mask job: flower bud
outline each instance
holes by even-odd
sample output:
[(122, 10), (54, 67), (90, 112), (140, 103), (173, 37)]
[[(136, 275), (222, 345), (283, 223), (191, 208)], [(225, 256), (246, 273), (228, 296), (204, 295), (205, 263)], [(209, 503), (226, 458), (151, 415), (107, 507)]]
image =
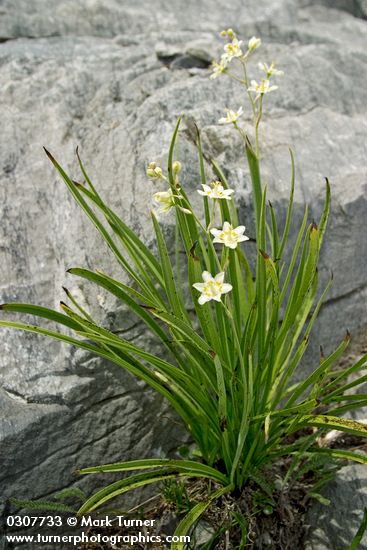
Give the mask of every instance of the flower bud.
[(248, 48), (251, 52), (261, 46), (261, 39), (254, 36), (249, 40), (248, 44)]
[(158, 179), (163, 177), (163, 172), (161, 168), (154, 162), (150, 162), (152, 163), (149, 163), (146, 173), (147, 173), (147, 176), (153, 179)]
[(236, 36), (232, 28), (229, 28), (229, 29), (221, 31), (220, 34), (221, 37), (225, 37), (227, 36), (231, 39), (232, 39)]
[(180, 172), (182, 167), (180, 162), (175, 160), (172, 166), (173, 170), (173, 174), (176, 175)]

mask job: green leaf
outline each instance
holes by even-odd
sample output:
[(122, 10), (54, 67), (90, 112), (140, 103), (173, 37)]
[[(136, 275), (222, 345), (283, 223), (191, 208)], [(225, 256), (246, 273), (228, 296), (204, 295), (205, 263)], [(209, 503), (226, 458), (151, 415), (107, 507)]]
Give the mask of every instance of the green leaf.
[(152, 218), (156, 236), (160, 256), (163, 275), (165, 284), (165, 288), (170, 305), (171, 305), (172, 311), (177, 317), (188, 320), (188, 316), (186, 311), (182, 304), (176, 288), (174, 275), (169, 257), (168, 251), (163, 236), (162, 232), (153, 212), (152, 214)]
[(316, 500), (321, 504), (327, 506), (329, 506), (331, 503), (330, 499), (325, 498), (323, 495), (311, 491), (307, 493), (309, 497), (310, 497)]
[(325, 178), (326, 184), (326, 196), (325, 201), (324, 208), (319, 224), (319, 230), (320, 234), (319, 239), (319, 245), (321, 249), (321, 247), (326, 229), (327, 224), (330, 211), (331, 195), (330, 186), (328, 178)]
[(152, 305), (146, 297), (136, 292), (129, 287), (107, 276), (100, 272), (96, 273), (87, 269), (77, 268), (70, 268), (68, 273), (78, 276), (97, 284), (118, 298), (130, 308), (138, 317), (142, 319), (147, 326), (155, 333), (167, 348), (172, 352), (172, 346), (170, 345), (168, 336), (155, 320), (151, 316), (145, 308), (138, 304), (136, 302), (129, 294), (137, 295), (144, 305)]
[[(349, 344), (350, 338), (348, 333), (336, 350), (329, 356), (324, 360), (323, 360), (318, 368), (312, 371), (310, 375), (303, 381), (297, 384), (290, 399), (289, 399), (286, 406), (291, 406), (309, 387), (313, 385), (320, 380), (327, 374), (329, 370), (342, 355)], [(318, 393), (321, 393), (321, 388)]]
[(180, 116), (177, 121), (172, 137), (169, 150), (168, 157), (168, 173), (169, 179), (171, 186), (175, 186), (174, 176), (173, 171), (173, 157), (175, 145), (177, 138), (180, 125), (182, 120), (182, 116)]
[[(349, 384), (346, 385), (341, 385), (340, 382), (348, 378), (353, 374), (367, 367), (367, 354), (365, 354), (354, 364), (351, 366), (341, 370), (334, 373), (330, 373), (333, 379), (324, 388), (325, 392), (328, 392), (328, 397), (340, 393), (344, 393), (346, 390), (367, 380), (367, 377), (360, 377)], [(330, 391), (334, 386), (336, 389), (330, 393)], [(354, 384), (352, 386), (350, 384)]]
[(290, 224), (292, 216), (294, 196), (295, 176), (295, 169), (294, 156), (292, 151), (289, 147), (289, 151), (291, 159), (291, 188), (289, 200), (285, 225), (281, 242), (278, 254), (279, 259), (282, 257), (284, 249), (288, 240)]
[(326, 415), (307, 415), (301, 416), (298, 420), (298, 425), (304, 425), (315, 426), (321, 428), (326, 428), (329, 430), (333, 429), (359, 436), (363, 437), (367, 437), (367, 425), (361, 423), (353, 420)]
[(270, 234), (272, 249), (272, 253), (273, 257), (275, 260), (279, 260), (279, 236), (276, 217), (275, 214), (274, 209), (271, 202), (269, 200), (269, 207), (272, 225), (272, 231), (271, 229)]
[[(151, 290), (146, 285), (143, 279), (137, 275), (136, 271), (132, 269), (128, 262), (120, 252), (114, 241), (96, 215), (84, 199), (80, 190), (70, 177), (66, 173), (56, 160), (47, 149), (44, 149), (47, 155), (61, 176), (78, 205), (82, 208), (93, 224), (101, 235), (108, 246), (112, 251), (118, 261), (124, 269), (136, 283), (150, 295), (151, 295)], [(83, 186), (79, 186), (80, 189)]]
[(119, 481), (112, 483), (96, 493), (85, 502), (78, 510), (77, 515), (80, 516), (89, 513), (111, 499), (124, 493), (138, 488), (144, 486), (164, 480), (172, 479), (181, 475), (182, 474), (172, 473), (172, 470), (162, 469), (157, 471), (134, 475)]
[[(200, 502), (195, 506), (191, 510), (183, 519), (179, 524), (176, 529), (174, 533), (174, 537), (180, 537), (187, 536), (190, 530), (195, 523), (210, 505), (213, 501), (219, 498), (223, 495), (232, 490), (232, 484), (216, 491), (208, 497), (206, 501)], [(174, 542), (171, 546), (171, 550), (184, 550), (184, 542)]]
[(74, 320), (70, 319), (68, 316), (45, 307), (30, 304), (16, 303), (8, 303), (0, 305), (0, 310), (9, 311), (28, 314), (47, 319), (63, 325), (71, 329), (76, 330), (80, 329), (80, 324)]
[[(0, 320), (0, 326), (22, 330), (53, 338), (86, 350), (97, 356), (104, 358), (120, 366), (143, 380), (160, 394), (167, 398), (173, 407), (181, 417), (188, 427), (194, 431), (196, 427), (193, 423), (189, 413), (182, 404), (178, 396), (172, 395), (171, 390), (166, 388), (161, 379), (148, 368), (131, 357), (127, 356), (119, 356), (112, 351), (99, 347), (94, 346), (84, 341), (73, 338), (58, 332), (53, 331), (36, 326), (27, 324)], [(216, 428), (215, 422), (213, 428)], [(93, 336), (92, 332), (89, 336)]]
[(200, 474), (221, 484), (227, 484), (228, 481), (225, 475), (224, 475), (217, 470), (206, 465), (195, 461), (188, 460), (158, 459), (152, 458), (154, 459), (147, 459), (135, 460), (117, 463), (101, 465), (97, 466), (84, 468), (76, 471), (77, 474), (90, 474), (95, 473), (118, 472), (165, 467), (176, 472), (184, 472)]
[[(258, 237), (259, 235), (260, 219), (262, 206), (263, 196), (261, 185), (260, 172), (259, 161), (256, 155), (248, 138), (246, 138), (246, 152), (248, 164), (250, 171), (252, 186), (253, 198), (255, 209), (255, 213), (257, 230), (256, 232)], [(265, 248), (260, 242), (259, 244), (260, 247)]]
[[(153, 315), (162, 320), (168, 325), (180, 333), (184, 339), (186, 341), (195, 348), (199, 353), (204, 354), (207, 359), (212, 363), (213, 361), (213, 351), (208, 342), (199, 335), (188, 323), (172, 314), (152, 308), (150, 310)], [(223, 365), (228, 369), (230, 368), (226, 365)]]
[(326, 454), (333, 458), (339, 459), (350, 460), (362, 464), (367, 464), (367, 455), (348, 450), (340, 449), (333, 449), (318, 447), (316, 448), (310, 448), (309, 451), (318, 454)]
[(297, 237), (293, 250), (287, 273), (284, 282), (282, 286), (282, 290), (280, 298), (280, 302), (284, 302), (283, 301), (287, 293), (290, 282), (296, 262), (301, 243), (303, 238), (307, 223), (308, 213), (308, 206), (306, 206), (304, 215)]
[(363, 536), (367, 529), (367, 508), (364, 508), (364, 512), (362, 520), (357, 532), (351, 544), (348, 548), (348, 550), (358, 550), (362, 541)]
[[(204, 157), (202, 149), (201, 138), (199, 129), (196, 125), (197, 135), (197, 146), (199, 158), (201, 184), (205, 184), (207, 183), (205, 171)], [(210, 223), (210, 215), (208, 202), (208, 198), (205, 196), (203, 196), (204, 209), (205, 215), (205, 219), (206, 227), (208, 227)]]
[(141, 276), (153, 294), (157, 294), (151, 279), (152, 277), (159, 285), (163, 286), (163, 280), (161, 270), (159, 263), (143, 242), (138, 237), (103, 201), (98, 194), (94, 194), (82, 186), (77, 186), (78, 190), (92, 201), (102, 212), (106, 220), (134, 263)]

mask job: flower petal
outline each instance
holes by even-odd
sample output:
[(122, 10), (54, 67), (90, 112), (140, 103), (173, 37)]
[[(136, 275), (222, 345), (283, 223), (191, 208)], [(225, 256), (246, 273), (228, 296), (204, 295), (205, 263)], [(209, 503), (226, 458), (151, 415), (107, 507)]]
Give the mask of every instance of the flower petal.
[(245, 232), (246, 227), (242, 225), (241, 225), (237, 227), (236, 226), (235, 230), (237, 234), (241, 234)]
[(201, 292), (203, 292), (205, 285), (205, 283), (194, 283), (192, 286), (197, 290)]
[(212, 275), (207, 271), (204, 271), (202, 274), (203, 281), (205, 282), (205, 283), (213, 280), (213, 279)]
[(240, 235), (239, 237), (238, 235), (237, 241), (239, 242), (243, 242), (249, 240), (249, 237), (248, 237), (244, 235)]
[(222, 294), (230, 292), (232, 289), (233, 288), (231, 284), (227, 283), (223, 283), (222, 286), (222, 291), (221, 289)]
[(201, 294), (201, 295), (198, 300), (198, 303), (201, 305), (205, 304), (206, 302), (210, 301), (211, 298), (204, 294)]
[(223, 283), (225, 274), (224, 272), (221, 272), (216, 275), (214, 281), (215, 279), (215, 282)]

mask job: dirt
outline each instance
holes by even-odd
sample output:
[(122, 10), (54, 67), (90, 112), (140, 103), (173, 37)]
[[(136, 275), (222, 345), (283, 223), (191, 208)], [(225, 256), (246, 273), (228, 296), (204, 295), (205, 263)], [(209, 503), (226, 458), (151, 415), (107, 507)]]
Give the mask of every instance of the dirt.
[[(302, 550), (305, 531), (304, 524), (305, 513), (310, 503), (307, 490), (311, 483), (311, 478), (308, 482), (294, 483), (290, 489), (274, 491), (272, 500), (252, 481), (240, 495), (226, 495), (217, 500), (202, 517), (197, 530), (191, 537), (191, 543), (185, 548), (192, 550), (201, 547), (204, 529), (207, 533), (207, 541), (213, 536), (212, 545), (206, 548), (216, 550), (234, 550), (240, 548), (251, 550)], [(156, 520), (156, 528), (149, 528), (149, 536), (159, 535), (163, 538), (167, 535), (172, 534), (183, 514), (178, 515), (173, 504), (159, 498), (153, 507), (147, 507), (143, 510), (135, 511), (131, 517)], [(93, 543), (87, 543), (81, 546), (79, 550), (100, 550), (104, 549), (123, 550), (148, 550), (168, 550), (171, 545), (162, 543), (142, 543), (136, 542), (132, 545), (121, 542), (114, 545)], [(210, 488), (204, 480), (189, 480), (185, 487), (192, 506), (199, 500), (203, 500), (208, 493), (214, 489), (213, 484)], [(139, 535), (139, 531), (132, 528), (111, 528), (107, 529), (91, 528), (87, 534), (90, 536), (99, 533), (106, 535)], [(234, 520), (237, 514), (243, 518), (247, 527), (247, 539), (246, 546), (241, 546), (241, 528)], [(282, 467), (267, 473), (277, 477), (286, 466)], [(140, 528), (141, 533), (144, 534), (144, 529)], [(215, 532), (220, 533), (216, 538)]]

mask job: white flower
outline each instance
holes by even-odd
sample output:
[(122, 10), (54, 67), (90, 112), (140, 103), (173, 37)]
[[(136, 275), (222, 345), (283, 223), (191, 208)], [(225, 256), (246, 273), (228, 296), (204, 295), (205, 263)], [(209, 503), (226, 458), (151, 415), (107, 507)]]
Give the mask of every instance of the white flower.
[(214, 228), (210, 231), (215, 238), (213, 239), (213, 243), (220, 243), (232, 249), (236, 248), (239, 242), (248, 241), (250, 238), (244, 235), (245, 230), (245, 226), (239, 226), (235, 228), (228, 222), (224, 222), (222, 230)]
[(214, 300), (220, 302), (221, 300), (221, 295), (230, 292), (232, 289), (232, 285), (223, 282), (225, 274), (224, 272), (219, 273), (213, 278), (209, 272), (205, 271), (202, 273), (203, 283), (194, 283), (193, 287), (201, 293), (201, 295), (198, 300), (198, 304), (202, 305), (211, 300)]
[(265, 72), (267, 76), (268, 79), (272, 76), (280, 76), (284, 74), (284, 72), (275, 68), (275, 65), (273, 61), (269, 67), (266, 63), (259, 62), (258, 65), (259, 69)]
[(162, 205), (158, 210), (159, 213), (167, 213), (171, 208), (175, 206), (174, 197), (174, 196), (171, 189), (170, 190), (162, 192), (158, 192), (153, 195), (154, 200)]
[(226, 109), (227, 113), (227, 117), (223, 117), (219, 119), (218, 123), (221, 124), (226, 124), (235, 123), (239, 117), (243, 114), (243, 110), (241, 106), (237, 112), (229, 109)]
[(249, 40), (248, 44), (248, 48), (251, 52), (261, 46), (261, 39), (254, 36)]
[(209, 78), (213, 79), (216, 78), (221, 74), (225, 72), (227, 65), (227, 58), (223, 55), (219, 63), (215, 61), (213, 61), (212, 66), (213, 71)]
[(146, 173), (147, 173), (147, 176), (153, 179), (158, 179), (163, 178), (163, 172), (161, 168), (154, 162), (150, 162), (152, 163), (149, 163)]
[(233, 40), (229, 43), (224, 46), (225, 54), (225, 58), (226, 58), (228, 62), (232, 60), (234, 58), (243, 56), (243, 53), (241, 49), (242, 41), (238, 41), (238, 39), (237, 38), (233, 38)]
[(231, 200), (231, 195), (235, 191), (231, 189), (225, 189), (220, 181), (213, 181), (210, 186), (202, 183), (203, 190), (198, 190), (198, 193), (203, 196), (207, 196), (213, 199), (222, 199)]
[(248, 89), (248, 91), (256, 92), (258, 94), (256, 98), (257, 99), (262, 95), (270, 92), (277, 89), (279, 87), (277, 86), (272, 86), (270, 85), (270, 81), (267, 79), (262, 79), (260, 83), (259, 83), (254, 80), (251, 81), (251, 85)]

